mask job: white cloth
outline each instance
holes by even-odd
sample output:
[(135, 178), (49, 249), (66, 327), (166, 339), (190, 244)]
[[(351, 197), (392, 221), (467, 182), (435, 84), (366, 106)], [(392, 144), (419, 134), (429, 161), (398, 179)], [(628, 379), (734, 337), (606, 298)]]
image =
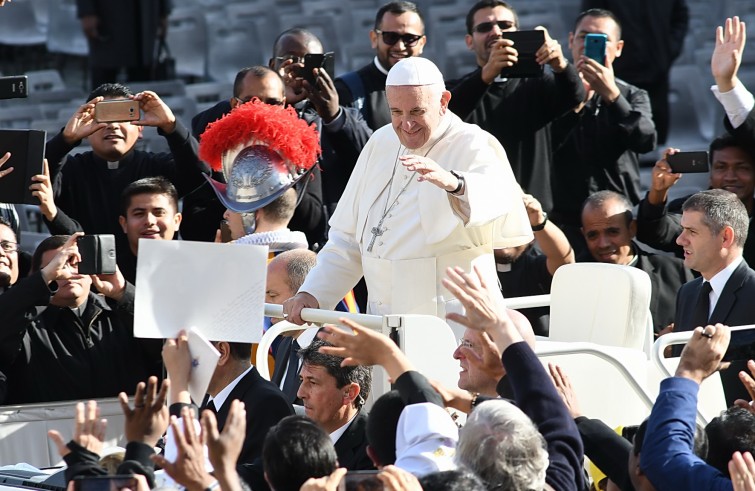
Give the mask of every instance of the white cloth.
[(270, 252), (280, 252), (295, 249), (308, 249), (308, 243), (305, 234), (299, 231), (292, 231), (287, 228), (275, 231), (254, 233), (246, 235), (234, 241), (235, 244), (268, 245)]
[(415, 86), (438, 85), (445, 87), (442, 73), (433, 62), (425, 58), (417, 57), (409, 57), (401, 60), (392, 67), (387, 75), (386, 86)]
[[(392, 127), (388, 125), (376, 131), (365, 146), (330, 223), (329, 240), (319, 254), (317, 264), (307, 276), (299, 291), (311, 293), (318, 301), (321, 309), (332, 309), (364, 274), (370, 296), (368, 314), (419, 314), (445, 316), (446, 306), (453, 298), (441, 284), (447, 266), (459, 266), (469, 271), (474, 263), (479, 265), (491, 285), (498, 284), (492, 248), (511, 247), (529, 243), (533, 236), (519, 187), (515, 180), (504, 150), (497, 139), (477, 126), (464, 123), (448, 110), (426, 145), (406, 153)], [(461, 199), (428, 182), (419, 182), (396, 161), (397, 155), (404, 153), (426, 156), (447, 170), (456, 170), (465, 177), (466, 193)], [(372, 230), (382, 217), (389, 194), (391, 202), (406, 182), (412, 180), (382, 224), (388, 229), (376, 241), (372, 252), (367, 251)], [(389, 191), (388, 187), (394, 167), (396, 171)]]
[(453, 470), (457, 468), (454, 458), (456, 446), (458, 441), (458, 429), (448, 413), (441, 407), (431, 403), (421, 403), (406, 406), (403, 410), (398, 421), (396, 439), (396, 466), (413, 474), (419, 476), (439, 471)]
[(755, 104), (755, 97), (744, 87), (742, 83), (738, 83), (734, 88), (727, 92), (721, 93), (716, 84), (711, 87), (711, 91), (724, 108), (728, 118), (733, 128), (737, 128), (744, 123)]

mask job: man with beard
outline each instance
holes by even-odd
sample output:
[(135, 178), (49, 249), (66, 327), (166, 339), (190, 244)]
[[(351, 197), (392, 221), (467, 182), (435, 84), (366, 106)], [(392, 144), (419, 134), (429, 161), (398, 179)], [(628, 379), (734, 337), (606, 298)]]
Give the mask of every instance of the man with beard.
[[(497, 270), (504, 298), (545, 294), (550, 293), (551, 283), (554, 273), (561, 265), (575, 263), (575, 254), (564, 233), (548, 219), (548, 215), (542, 209), (540, 202), (531, 195), (525, 194), (523, 200), (534, 235), (534, 241), (528, 244), (510, 248), (494, 250)], [(536, 335), (548, 336), (549, 326), (549, 310), (546, 306), (537, 308), (523, 309), (520, 312), (528, 318)], [(533, 247), (536, 242), (538, 247)]]

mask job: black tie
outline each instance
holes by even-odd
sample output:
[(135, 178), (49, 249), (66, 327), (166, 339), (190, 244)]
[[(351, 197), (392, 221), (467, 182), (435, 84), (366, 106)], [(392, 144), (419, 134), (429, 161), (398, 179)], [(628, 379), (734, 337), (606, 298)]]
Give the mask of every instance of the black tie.
[(702, 285), (701, 285), (698, 298), (692, 320), (692, 329), (700, 326), (704, 327), (708, 324), (710, 307), (710, 299), (709, 295), (712, 290), (711, 284), (707, 281), (703, 281)]
[(292, 401), (296, 398), (296, 393), (298, 392), (299, 360), (298, 352), (300, 348), (299, 343), (293, 339), (289, 355), (287, 371), (284, 380), (282, 390), (287, 397)]
[(215, 406), (215, 402), (213, 401), (207, 401), (207, 404), (205, 404), (204, 408), (209, 410), (213, 412), (217, 417), (218, 412), (217, 408)]

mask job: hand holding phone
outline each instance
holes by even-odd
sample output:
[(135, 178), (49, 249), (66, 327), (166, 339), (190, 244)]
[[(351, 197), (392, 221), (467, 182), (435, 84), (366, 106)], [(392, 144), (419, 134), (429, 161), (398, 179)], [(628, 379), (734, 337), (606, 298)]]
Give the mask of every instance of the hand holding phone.
[(333, 80), (334, 60), (334, 53), (332, 52), (322, 54), (317, 54), (309, 53), (304, 56), (304, 67), (302, 71), (302, 76), (310, 85), (315, 86), (317, 80), (313, 69), (323, 69), (328, 72), (328, 74)]

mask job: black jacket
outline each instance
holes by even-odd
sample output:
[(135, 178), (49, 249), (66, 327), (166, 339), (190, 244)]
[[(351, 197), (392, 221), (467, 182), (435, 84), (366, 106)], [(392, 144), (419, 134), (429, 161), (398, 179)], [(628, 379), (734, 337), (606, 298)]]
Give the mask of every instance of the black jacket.
[(581, 226), (581, 205), (588, 196), (600, 190), (614, 191), (627, 197), (635, 205), (641, 198), (638, 153), (645, 153), (655, 149), (656, 135), (649, 99), (647, 92), (617, 79), (616, 82), (621, 94), (614, 103), (607, 105), (597, 93), (591, 98), (579, 112), (569, 111), (553, 122), (552, 129), (554, 169), (553, 190), (553, 217), (556, 222), (576, 226)]
[[(123, 234), (119, 222), (121, 194), (128, 185), (137, 180), (145, 177), (164, 176), (174, 184), (180, 197), (184, 196), (205, 182), (202, 174), (210, 171), (197, 157), (198, 144), (185, 127), (177, 119), (175, 132), (165, 135), (172, 153), (152, 153), (133, 150), (120, 160), (116, 169), (110, 169), (107, 162), (90, 151), (74, 155), (67, 155), (76, 145), (67, 145), (61, 132), (46, 143), (46, 154), (50, 168), (50, 177), (53, 184), (54, 197), (57, 207), (73, 220), (78, 229), (90, 234)], [(48, 222), (52, 234), (66, 234)]]
[(541, 203), (544, 210), (549, 211), (553, 208), (551, 185), (551, 174), (552, 160), (550, 123), (558, 117), (579, 105), (585, 98), (584, 87), (573, 64), (569, 64), (563, 72), (555, 74), (547, 69), (542, 77), (514, 79), (488, 85), (481, 79), (481, 67), (456, 82), (450, 82), (452, 97), (448, 107), (466, 122), (477, 124), (497, 138), (505, 149), (515, 177), (525, 191), (535, 196)]
[[(387, 124), (391, 123), (391, 116), (385, 92), (386, 75), (377, 68), (374, 60), (355, 72), (361, 81), (364, 101), (356, 101), (354, 95), (349, 87), (344, 81), (344, 76), (337, 78), (334, 82), (339, 97), (339, 101), (342, 106), (358, 108), (370, 128), (374, 131)], [(362, 107), (357, 107), (361, 103)]]
[(169, 16), (173, 2), (169, 0), (125, 0), (114, 2), (107, 0), (76, 0), (78, 18), (90, 15), (96, 15), (100, 22), (98, 28), (100, 39), (89, 42), (90, 63), (95, 67), (113, 68), (143, 66), (148, 67), (152, 63), (160, 20)]
[(0, 297), (0, 369), (8, 376), (8, 393), (6, 404), (13, 404), (68, 400), (81, 400), (117, 396), (119, 392), (133, 393), (138, 382), (145, 381), (152, 375), (161, 376), (161, 341), (133, 338), (134, 288), (129, 284), (123, 298), (118, 302), (90, 293), (85, 310), (81, 318), (70, 309), (49, 305), (52, 294), (39, 272), (17, 282)]
[(374, 470), (374, 465), (366, 452), (366, 448), (368, 443), (366, 434), (367, 414), (360, 410), (347, 429), (334, 444), (340, 467), (344, 467), (350, 470)]

